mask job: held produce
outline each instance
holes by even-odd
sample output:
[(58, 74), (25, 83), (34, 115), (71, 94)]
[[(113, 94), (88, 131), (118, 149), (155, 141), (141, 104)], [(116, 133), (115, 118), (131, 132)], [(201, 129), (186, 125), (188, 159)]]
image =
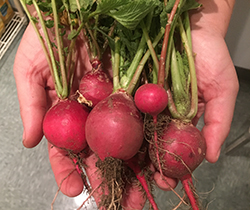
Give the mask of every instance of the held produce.
[(87, 144), (85, 133), (85, 126), (88, 114), (89, 114), (89, 109), (86, 107), (73, 100), (67, 100), (59, 101), (58, 103), (48, 110), (44, 118), (43, 124), (43, 128), (44, 134), (47, 140), (53, 145), (61, 149), (69, 150), (75, 153), (78, 153), (82, 151), (86, 148)]
[(142, 144), (144, 136), (143, 131), (143, 123), (141, 115), (135, 106), (132, 97), (128, 95), (124, 92), (119, 91), (119, 92), (114, 93), (96, 105), (94, 109), (91, 111), (86, 123), (86, 136), (88, 144), (93, 151), (99, 156), (103, 162), (106, 157), (111, 157), (123, 160), (127, 160), (133, 157), (139, 150)]
[[(193, 191), (192, 173), (204, 159), (206, 151), (206, 144), (201, 132), (190, 123), (196, 114), (198, 106), (197, 85), (188, 12), (201, 6), (194, 0), (187, 1), (183, 0), (144, 0), (60, 1), (30, 1), (22, 0), (21, 2), (39, 38), (50, 68), (59, 102), (48, 110), (44, 118), (43, 128), (45, 137), (55, 147), (68, 151), (69, 156), (86, 184), (86, 176), (81, 167), (87, 167), (88, 150), (96, 155), (97, 179), (101, 180), (101, 185), (92, 190), (87, 184), (86, 188), (91, 194), (99, 188), (102, 193), (96, 201), (99, 209), (121, 209), (126, 197), (125, 189), (136, 181), (138, 188), (144, 192), (154, 210), (158, 209), (152, 193), (151, 162), (161, 175), (161, 179), (168, 184), (166, 177), (176, 178), (180, 180), (190, 201), (190, 206), (194, 209), (199, 209), (200, 204)], [(83, 78), (77, 78), (76, 71), (81, 52), (77, 51), (77, 40), (82, 40), (85, 46), (88, 58), (92, 68), (89, 72), (82, 72)], [(37, 17), (32, 17), (27, 8), (27, 4), (32, 4), (37, 12)], [(112, 73), (105, 70), (104, 63), (112, 63)], [(181, 195), (177, 195), (184, 206), (189, 204), (183, 200)], [(107, 51), (111, 54), (111, 60), (105, 60)], [(73, 84), (78, 86), (78, 90), (73, 93)], [(44, 31), (41, 35), (39, 27)]]
[(100, 69), (96, 69), (92, 68), (94, 69), (84, 75), (80, 82), (79, 89), (79, 91), (86, 100), (91, 102), (91, 107), (93, 107), (99, 103), (99, 102), (107, 97), (111, 94), (113, 90), (113, 86), (112, 81), (105, 72)]

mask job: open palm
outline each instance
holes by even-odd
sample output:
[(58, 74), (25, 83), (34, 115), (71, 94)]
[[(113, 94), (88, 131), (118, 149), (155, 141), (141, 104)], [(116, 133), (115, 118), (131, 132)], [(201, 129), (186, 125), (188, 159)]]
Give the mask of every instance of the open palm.
[[(204, 121), (205, 125), (202, 131), (207, 143), (207, 152), (206, 159), (211, 162), (217, 161), (221, 147), (229, 131), (233, 114), (238, 88), (238, 82), (234, 67), (223, 37), (213, 31), (199, 26), (193, 23), (192, 28), (193, 46), (193, 50), (195, 54), (195, 60), (197, 75), (199, 98), (199, 107), (197, 115), (194, 121), (195, 124), (204, 112)], [(37, 145), (41, 140), (43, 136), (42, 125), (43, 118), (46, 112), (58, 99), (47, 63), (42, 49), (32, 27), (28, 26), (20, 44), (15, 60), (14, 71), (20, 105), (20, 110), (24, 128), (23, 141), (24, 146), (31, 148)], [(71, 160), (67, 157), (65, 153), (48, 144), (49, 156), (52, 168), (58, 185), (70, 173), (74, 167)], [(77, 89), (80, 79), (86, 71), (91, 69), (87, 54), (82, 42), (78, 42), (78, 57), (77, 70), (74, 82), (73, 92)], [(81, 193), (83, 189), (83, 182), (76, 170), (62, 184), (61, 191), (68, 196), (75, 196)], [(123, 205), (128, 209), (141, 209), (144, 204), (145, 200), (141, 193), (138, 189), (131, 186), (123, 201)], [(93, 153), (86, 157), (85, 162), (89, 167), (85, 169), (93, 188), (100, 184), (100, 180), (96, 179), (96, 170), (95, 166), (96, 158)], [(160, 174), (156, 172), (154, 176), (157, 185), (166, 191), (169, 187), (161, 181)], [(173, 188), (176, 184), (176, 180), (168, 179)], [(97, 203), (99, 199), (98, 191), (95, 195)]]
[[(25, 147), (30, 148), (35, 147), (41, 140), (43, 136), (42, 124), (45, 113), (50, 107), (58, 101), (58, 99), (47, 62), (40, 44), (31, 25), (29, 25), (24, 34), (16, 55), (14, 67), (14, 73), (18, 94), (21, 116), (24, 128), (23, 137), (23, 143)], [(76, 170), (72, 172), (75, 168), (67, 153), (48, 144), (49, 157), (52, 169), (54, 173), (57, 184), (59, 185), (66, 176), (68, 178), (63, 181), (60, 190), (66, 195), (71, 197), (79, 195), (83, 189), (83, 182), (81, 177)], [(77, 45), (79, 58), (77, 64), (77, 68), (72, 89), (72, 93), (77, 90), (80, 80), (84, 74), (91, 69), (91, 66), (86, 51), (82, 42), (78, 40)], [(122, 203), (125, 209), (142, 209), (145, 202), (145, 198), (139, 188), (132, 185), (128, 185)], [(101, 179), (98, 178), (97, 168), (94, 166), (97, 160), (96, 155), (90, 152), (84, 159), (84, 164), (88, 166), (85, 169), (91, 185), (94, 190), (101, 182)], [(98, 202), (102, 193), (97, 191), (93, 194), (98, 204)]]

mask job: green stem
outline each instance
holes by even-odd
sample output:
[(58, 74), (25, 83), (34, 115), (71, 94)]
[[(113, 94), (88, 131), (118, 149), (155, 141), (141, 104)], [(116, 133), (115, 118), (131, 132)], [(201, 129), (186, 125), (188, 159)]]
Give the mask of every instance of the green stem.
[(145, 38), (143, 35), (142, 37), (138, 47), (137, 51), (132, 62), (127, 71), (127, 74), (122, 77), (121, 80), (121, 86), (125, 88), (127, 87), (131, 80), (138, 66), (143, 55), (143, 52), (145, 48), (146, 42)]
[(188, 59), (189, 67), (190, 71), (191, 89), (191, 107), (190, 111), (187, 115), (186, 118), (192, 120), (190, 119), (194, 118), (197, 112), (198, 106), (198, 97), (197, 82), (195, 66), (194, 59), (189, 43), (186, 33), (183, 26), (181, 18), (179, 16), (178, 20), (180, 33), (181, 37)]
[(172, 50), (171, 69), (172, 87), (173, 95), (176, 108), (180, 115), (184, 116), (188, 113), (190, 109), (189, 102), (189, 97), (184, 88), (183, 84), (182, 83), (180, 71), (181, 72), (184, 69), (179, 69), (184, 67), (180, 65), (177, 59), (177, 55), (175, 47), (173, 46)]
[(157, 82), (158, 68), (154, 65), (156, 64), (153, 64), (152, 75), (152, 82), (153, 84), (157, 84)]
[(191, 29), (189, 15), (189, 14), (187, 11), (183, 13), (183, 18), (184, 16), (183, 21), (183, 23), (186, 33), (190, 49), (192, 52), (192, 44)]
[(120, 60), (120, 42), (119, 37), (116, 37), (115, 40), (115, 49), (113, 63), (113, 92), (114, 92), (120, 88), (119, 74)]
[(151, 54), (151, 56), (153, 60), (154, 64), (156, 67), (156, 68), (158, 72), (159, 66), (159, 62), (155, 51), (152, 43), (150, 38), (148, 34), (148, 32), (143, 20), (141, 22), (141, 27), (143, 31), (143, 34), (145, 38), (149, 49)]
[[(37, 27), (36, 23), (30, 13), (28, 9), (24, 0), (19, 1), (21, 2), (22, 6), (28, 17), (30, 21), (31, 25), (32, 25), (39, 40), (43, 50), (51, 72), (54, 83), (55, 81), (55, 80), (53, 72), (52, 64), (51, 60), (49, 56), (49, 54), (45, 45), (44, 40), (42, 36)], [(54, 87), (57, 88), (57, 87), (58, 86)]]
[(82, 23), (83, 21), (83, 17), (81, 12), (81, 8), (79, 0), (76, 0), (77, 7), (80, 15), (80, 19)]
[(43, 17), (37, 4), (35, 0), (32, 1), (37, 13), (44, 35), (45, 40), (48, 48), (49, 54), (50, 55), (52, 70), (53, 68), (52, 75), (54, 76), (55, 80), (55, 88), (57, 91), (58, 97), (61, 98), (62, 98), (61, 94), (63, 90), (63, 87), (58, 73), (57, 68), (56, 60), (54, 54), (52, 45), (48, 34), (47, 29), (44, 22)]
[(160, 57), (159, 65), (158, 80), (158, 84), (163, 87), (164, 87), (165, 79), (165, 75), (166, 61), (166, 57), (168, 46), (169, 37), (171, 28), (171, 25), (177, 10), (180, 0), (176, 0), (173, 7), (168, 20), (168, 23), (166, 24), (164, 37), (161, 54)]
[[(95, 57), (96, 55), (97, 59), (100, 59), (101, 55), (99, 46), (96, 40), (94, 33), (92, 31), (89, 27), (88, 23), (86, 23), (85, 26), (88, 31), (89, 34), (92, 40), (92, 42), (94, 46), (94, 48), (96, 52), (94, 52), (95, 56), (94, 54)], [(93, 56), (92, 54), (92, 58), (93, 60)]]
[[(167, 53), (166, 58), (165, 73), (165, 79), (167, 79), (169, 75), (170, 67), (171, 57), (171, 53)], [(173, 36), (170, 34), (172, 34), (172, 30), (170, 33), (168, 48), (167, 52), (171, 52), (173, 47)]]
[(63, 54), (63, 42), (61, 34), (60, 36), (61, 31), (59, 28), (59, 20), (57, 12), (56, 4), (56, 0), (52, 0), (51, 3), (53, 12), (54, 22), (55, 32), (55, 36), (57, 44), (58, 53), (59, 59), (60, 69), (61, 73), (62, 83), (63, 88), (61, 93), (60, 94), (63, 99), (67, 97), (68, 97), (68, 88), (67, 75), (65, 67), (65, 58)]
[[(137, 68), (127, 87), (125, 88), (129, 94), (132, 94), (137, 83), (140, 77), (140, 76), (145, 64), (147, 61), (151, 53), (150, 54), (150, 50), (147, 50), (143, 57), (137, 66)], [(161, 30), (156, 37), (153, 42), (153, 47), (155, 47), (162, 38), (162, 37), (164, 34), (165, 29), (163, 28), (161, 28)]]

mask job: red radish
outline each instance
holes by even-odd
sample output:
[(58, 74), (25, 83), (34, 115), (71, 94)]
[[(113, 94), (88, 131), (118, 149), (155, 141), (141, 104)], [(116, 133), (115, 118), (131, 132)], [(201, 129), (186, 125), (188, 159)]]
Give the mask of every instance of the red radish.
[[(190, 188), (192, 181), (191, 173), (198, 167), (205, 157), (206, 147), (206, 143), (204, 138), (200, 131), (194, 126), (190, 123), (187, 123), (176, 120), (172, 120), (165, 129), (161, 137), (161, 141), (158, 141), (159, 156), (161, 165), (162, 173), (168, 177), (180, 179), (190, 200), (193, 209), (198, 209), (197, 201), (194, 197), (193, 193)], [(152, 161), (155, 167), (159, 170), (159, 165), (157, 159), (157, 154), (156, 150), (152, 144), (149, 149), (149, 154)]]
[(79, 91), (87, 100), (92, 102), (92, 107), (93, 107), (102, 100), (111, 94), (113, 90), (113, 87), (112, 80), (110, 80), (106, 73), (101, 70), (92, 70), (82, 77), (79, 88)]
[(115, 206), (113, 207), (119, 209), (121, 204), (122, 195), (125, 185), (124, 174), (125, 176), (125, 168), (123, 162), (133, 157), (139, 150), (143, 142), (144, 137), (143, 128), (143, 121), (140, 113), (133, 102), (133, 98), (125, 92), (119, 91), (112, 94), (100, 102), (93, 108), (88, 117), (86, 123), (86, 136), (87, 142), (90, 148), (99, 158), (96, 165), (100, 171), (102, 177), (105, 181), (102, 187), (103, 192), (108, 192), (103, 194), (99, 206), (101, 208), (110, 209), (110, 205)]
[[(162, 171), (165, 176), (180, 179), (184, 176), (191, 173), (193, 171), (198, 167), (205, 157), (206, 147), (206, 143), (204, 138), (199, 130), (194, 126), (190, 123), (184, 123), (176, 120), (172, 120), (164, 131), (161, 137), (161, 141), (159, 141), (159, 148), (160, 156), (162, 164)], [(155, 160), (154, 155), (154, 150), (152, 145), (150, 151), (151, 160)], [(158, 168), (158, 163), (154, 165)]]
[(124, 92), (117, 92), (112, 94), (97, 104), (90, 113), (87, 119), (86, 124), (86, 137), (88, 144), (93, 151), (103, 160), (107, 157), (111, 157), (123, 160), (127, 160), (133, 157), (137, 153), (141, 146), (143, 141), (144, 136), (143, 129), (143, 122), (140, 113), (134, 104), (132, 97)]
[(156, 155), (158, 163), (160, 173), (162, 174), (162, 173), (158, 151), (158, 145), (157, 143), (158, 139), (158, 135), (156, 130), (157, 120), (157, 115), (158, 115), (167, 107), (168, 101), (168, 95), (166, 91), (163, 87), (163, 86), (156, 84), (149, 83), (143, 85), (138, 88), (135, 94), (134, 99), (135, 103), (139, 110), (143, 112), (144, 113), (150, 114), (153, 118), (155, 127), (154, 132), (154, 142), (156, 151)]
[(166, 107), (168, 103), (168, 96), (166, 90), (162, 87), (156, 84), (150, 83), (142, 85), (138, 88), (135, 94), (134, 99), (136, 105), (139, 110), (144, 113), (150, 114), (151, 116), (155, 116), (161, 113)]
[(67, 99), (68, 100), (63, 100), (58, 102), (58, 103), (48, 110), (45, 116), (43, 123), (43, 128), (44, 134), (46, 138), (50, 143), (56, 147), (74, 152), (74, 153), (78, 153), (84, 149), (87, 145), (85, 134), (85, 125), (87, 117), (89, 113), (88, 108), (75, 101)]

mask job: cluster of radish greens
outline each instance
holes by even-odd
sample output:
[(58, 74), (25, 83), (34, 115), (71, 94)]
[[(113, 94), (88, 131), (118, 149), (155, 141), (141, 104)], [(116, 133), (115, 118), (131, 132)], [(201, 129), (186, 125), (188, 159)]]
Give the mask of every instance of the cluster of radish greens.
[[(157, 205), (152, 194), (152, 187), (148, 162), (152, 162), (157, 171), (161, 174), (161, 179), (168, 185), (166, 177), (179, 179), (182, 183), (188, 199), (183, 199), (179, 196), (183, 205), (189, 205), (195, 210), (200, 208), (192, 181), (192, 172), (198, 167), (205, 157), (206, 145), (204, 138), (201, 133), (191, 122), (196, 115), (198, 103), (196, 74), (192, 47), (191, 30), (189, 20), (189, 10), (198, 10), (202, 6), (194, 0), (42, 0), (20, 0), (39, 39), (48, 63), (58, 97), (58, 102), (48, 110), (44, 118), (43, 125), (44, 134), (48, 141), (55, 147), (67, 151), (81, 176), (85, 179), (81, 155), (87, 151), (93, 152), (98, 158), (96, 165), (102, 179), (103, 194), (98, 204), (98, 208), (109, 209), (122, 209), (123, 191), (126, 185), (136, 178), (143, 188), (151, 206), (154, 210), (158, 209)], [(76, 78), (77, 64), (80, 58), (77, 44), (79, 40), (83, 41), (92, 69), (84, 74), (76, 91), (72, 88)], [(36, 15), (30, 13), (27, 5), (32, 5), (36, 11)], [(107, 63), (112, 63), (112, 72), (105, 68)], [(87, 191), (92, 191), (85, 180)]]

